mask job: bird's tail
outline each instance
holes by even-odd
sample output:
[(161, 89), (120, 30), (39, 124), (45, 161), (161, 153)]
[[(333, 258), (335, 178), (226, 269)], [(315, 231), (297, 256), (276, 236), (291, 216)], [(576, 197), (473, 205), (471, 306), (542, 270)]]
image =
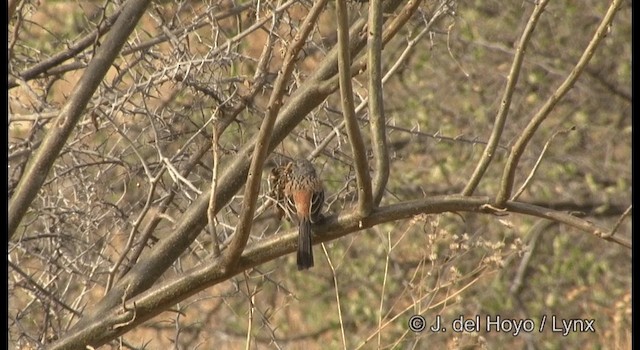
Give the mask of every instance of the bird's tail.
[(313, 254), (312, 249), (311, 226), (311, 222), (307, 219), (302, 219), (299, 224), (299, 235), (297, 257), (297, 262), (298, 270), (305, 270), (310, 268), (314, 266)]

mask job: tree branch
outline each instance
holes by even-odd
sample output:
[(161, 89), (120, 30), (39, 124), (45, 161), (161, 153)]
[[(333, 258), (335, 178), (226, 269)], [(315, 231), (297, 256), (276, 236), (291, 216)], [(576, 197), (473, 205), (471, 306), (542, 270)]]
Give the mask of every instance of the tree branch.
[(79, 120), (88, 102), (99, 85), (147, 7), (149, 0), (129, 0), (124, 6), (109, 36), (100, 47), (73, 91), (67, 103), (62, 109), (57, 119), (49, 130), (44, 138), (41, 146), (27, 167), (11, 199), (9, 207), (9, 239), (11, 239), (28, 208), (44, 182), (50, 169), (75, 126)]
[[(205, 289), (220, 283), (247, 269), (251, 268), (293, 252), (297, 248), (298, 230), (292, 230), (284, 234), (275, 235), (247, 247), (238, 260), (237, 264), (227, 269), (222, 259), (216, 259), (177, 278), (140, 295), (128, 303), (128, 310), (118, 308), (107, 313), (83, 329), (73, 332), (51, 346), (49, 350), (76, 349), (84, 349), (85, 343), (97, 347), (131, 330), (179, 302)], [(475, 197), (456, 195), (433, 197), (375, 208), (368, 217), (363, 218), (356, 214), (349, 214), (327, 217), (325, 222), (314, 229), (317, 233), (314, 237), (314, 244), (331, 241), (379, 224), (410, 218), (417, 215), (434, 214), (449, 212), (460, 212), (493, 213), (486, 208), (492, 204), (489, 197)], [(607, 237), (603, 234), (609, 231), (584, 220), (568, 214), (525, 203), (507, 202), (505, 206), (506, 212), (524, 214), (548, 219), (565, 224), (612, 242), (631, 248), (631, 243), (618, 237)], [(115, 329), (114, 325), (123, 323), (124, 319), (132, 322)]]
[[(106, 33), (118, 19), (124, 6), (123, 6), (115, 10), (114, 14), (113, 14), (100, 23), (96, 29), (73, 44), (65, 51), (59, 53), (43, 61), (42, 61), (18, 74), (21, 80), (28, 81), (35, 78), (39, 75), (44, 73), (56, 66), (72, 58), (85, 49), (96, 42), (96, 40)], [(19, 85), (15, 78), (10, 78), (8, 88), (10, 89)]]
[[(124, 295), (134, 296), (149, 288), (195, 239), (206, 224), (209, 204), (209, 190), (197, 198), (194, 202), (181, 216), (181, 220), (172, 227), (172, 233), (156, 244), (152, 250), (125, 275), (114, 286), (73, 328), (70, 332), (76, 332), (91, 323), (93, 319), (100, 318), (110, 310), (120, 304)], [(268, 150), (270, 153), (311, 110), (319, 105), (331, 91), (323, 91), (321, 87), (322, 83), (337, 73), (337, 50), (335, 49), (327, 54), (324, 61), (307, 81), (291, 95), (282, 109), (274, 127)], [(219, 179), (216, 199), (216, 208), (221, 208), (228, 203), (244, 183), (248, 172), (250, 156), (256, 143), (256, 138), (250, 139), (225, 168)], [(364, 37), (352, 36), (352, 50), (361, 50), (364, 46)], [(385, 11), (392, 12), (401, 4), (402, 0), (391, 0), (384, 3)], [(357, 33), (366, 22), (361, 19), (353, 23), (351, 33)]]
[(348, 23), (348, 15), (345, 0), (336, 0), (336, 15), (337, 19), (338, 47), (339, 56), (338, 61), (340, 94), (341, 98), (342, 112), (344, 117), (346, 129), (353, 156), (355, 170), (356, 174), (358, 199), (358, 212), (363, 217), (369, 214), (373, 206), (371, 187), (371, 180), (368, 167), (366, 150), (355, 113), (351, 80), (351, 61), (349, 45), (349, 33), (347, 29)]
[(623, 0), (613, 0), (590, 42), (576, 65), (569, 75), (556, 91), (552, 94), (542, 107), (531, 120), (513, 146), (504, 169), (499, 192), (496, 197), (496, 204), (500, 206), (507, 201), (511, 194), (518, 162), (526, 147), (538, 128), (547, 117), (561, 98), (570, 90), (589, 62), (596, 49), (609, 30), (614, 17)]
[(523, 32), (518, 43), (503, 95), (498, 113), (495, 120), (493, 129), (482, 156), (468, 182), (462, 192), (463, 195), (472, 195), (490, 164), (498, 146), (507, 118), (512, 98), (520, 73), (525, 52), (533, 32), (549, 0), (535, 1), (535, 7)]
[(382, 65), (381, 61), (382, 43), (382, 22), (383, 24), (382, 4), (382, 0), (371, 0), (369, 7), (368, 58), (368, 91), (369, 115), (371, 131), (371, 139), (373, 155), (375, 164), (373, 180), (373, 205), (378, 206), (381, 201), (385, 190), (389, 175), (389, 157), (387, 145), (386, 122), (384, 111), (384, 107), (382, 79)]
[(224, 256), (225, 268), (232, 268), (236, 263), (246, 245), (252, 226), (256, 203), (260, 188), (262, 169), (268, 153), (274, 124), (282, 105), (282, 99), (294, 68), (294, 64), (318, 18), (325, 6), (328, 0), (319, 0), (314, 5), (300, 27), (300, 31), (296, 35), (287, 52), (277, 78), (267, 107), (267, 111), (259, 132), (253, 153), (252, 160), (248, 175), (248, 180), (245, 187), (244, 198), (238, 224), (235, 231), (234, 236)]

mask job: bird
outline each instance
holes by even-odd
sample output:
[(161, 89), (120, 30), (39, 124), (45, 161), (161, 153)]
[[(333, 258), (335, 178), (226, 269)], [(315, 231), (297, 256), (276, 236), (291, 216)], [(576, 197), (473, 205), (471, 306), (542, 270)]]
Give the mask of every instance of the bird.
[(297, 264), (298, 270), (305, 270), (314, 266), (312, 246), (312, 239), (311, 224), (319, 223), (323, 217), (321, 212), (324, 204), (324, 190), (322, 182), (318, 176), (314, 167), (311, 162), (305, 159), (296, 159), (288, 165), (289, 169), (285, 182), (284, 191), (286, 208), (290, 216), (298, 225), (299, 232), (297, 256)]

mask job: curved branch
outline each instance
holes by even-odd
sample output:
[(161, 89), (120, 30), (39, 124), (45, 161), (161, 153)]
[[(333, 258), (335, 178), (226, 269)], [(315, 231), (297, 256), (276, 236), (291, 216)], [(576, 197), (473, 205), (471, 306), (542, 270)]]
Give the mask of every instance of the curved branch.
[(349, 45), (348, 16), (345, 0), (336, 0), (336, 7), (338, 46), (338, 53), (339, 83), (342, 108), (346, 129), (354, 160), (357, 184), (358, 202), (358, 211), (361, 216), (365, 216), (369, 214), (373, 206), (371, 187), (371, 180), (369, 172), (365, 145), (360, 132), (360, 127), (356, 118), (351, 79), (351, 61)]
[(504, 206), (507, 211), (529, 215), (556, 221), (573, 227), (596, 236), (605, 240), (619, 244), (630, 249), (632, 247), (631, 242), (619, 237), (609, 235), (610, 230), (599, 227), (587, 220), (582, 219), (565, 212), (551, 210), (547, 208), (525, 203), (507, 201)]
[(373, 181), (374, 186), (373, 193), (373, 205), (378, 206), (381, 201), (389, 176), (389, 157), (387, 145), (386, 125), (383, 96), (381, 55), (382, 49), (382, 0), (372, 0), (369, 6), (368, 59), (369, 76), (368, 83), (368, 89), (369, 115), (371, 131), (371, 139), (373, 155), (375, 166)]
[[(82, 349), (85, 343), (97, 347), (123, 334), (164, 311), (179, 302), (201, 291), (224, 281), (245, 270), (293, 252), (297, 246), (298, 230), (292, 230), (285, 234), (275, 235), (255, 243), (244, 250), (236, 265), (226, 269), (222, 259), (216, 259), (200, 267), (194, 269), (184, 275), (139, 296), (126, 303), (134, 306), (136, 310), (120, 308), (110, 311), (81, 330), (72, 333), (51, 346), (50, 350), (73, 349)], [(324, 223), (315, 228), (314, 244), (331, 241), (379, 224), (413, 217), (419, 215), (466, 211), (470, 212), (487, 213), (487, 206), (491, 206), (490, 197), (475, 197), (456, 195), (434, 197), (382, 207), (374, 208), (368, 217), (362, 219), (356, 214), (351, 214), (328, 217)], [(608, 231), (587, 221), (568, 214), (525, 203), (507, 202), (505, 207), (509, 212), (535, 216), (566, 224), (609, 241), (631, 248), (631, 244), (623, 239), (602, 235)], [(113, 328), (123, 320), (132, 320), (134, 312), (136, 317), (129, 323), (119, 328)]]
[(500, 206), (507, 201), (511, 194), (518, 162), (526, 147), (538, 128), (551, 112), (560, 99), (570, 90), (589, 62), (596, 49), (609, 30), (615, 14), (621, 5), (622, 0), (614, 0), (611, 4), (583, 54), (574, 68), (566, 79), (550, 97), (542, 107), (531, 120), (515, 143), (510, 154), (504, 169), (500, 189), (496, 197), (496, 204)]
[(496, 117), (491, 135), (482, 156), (468, 182), (462, 192), (463, 195), (472, 195), (486, 171), (497, 149), (506, 120), (511, 103), (512, 96), (515, 90), (524, 57), (525, 51), (537, 23), (549, 0), (536, 1), (534, 9), (518, 43), (516, 51), (507, 81), (501, 102), (500, 108)]

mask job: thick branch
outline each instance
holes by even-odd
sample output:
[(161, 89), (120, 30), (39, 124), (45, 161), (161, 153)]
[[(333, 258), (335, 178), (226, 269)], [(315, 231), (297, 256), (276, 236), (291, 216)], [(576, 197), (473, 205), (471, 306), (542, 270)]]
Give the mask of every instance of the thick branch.
[[(51, 346), (50, 350), (73, 349), (83, 349), (84, 344), (90, 344), (96, 348), (136, 327), (179, 302), (205, 289), (222, 282), (245, 270), (293, 252), (297, 248), (297, 230), (284, 234), (272, 236), (247, 247), (239, 259), (237, 265), (225, 270), (221, 259), (216, 259), (201, 267), (196, 268), (185, 275), (147, 292), (126, 303), (128, 311), (121, 307), (108, 313), (84, 329), (73, 333)], [(487, 213), (487, 209), (491, 204), (489, 197), (475, 197), (453, 195), (434, 197), (382, 207), (374, 208), (368, 217), (362, 219), (356, 214), (329, 217), (323, 225), (313, 228), (318, 233), (314, 237), (314, 244), (331, 241), (355, 232), (383, 223), (410, 218), (417, 215), (451, 212), (472, 212)], [(599, 227), (587, 221), (568, 214), (525, 203), (509, 202), (505, 206), (508, 212), (525, 214), (548, 219), (565, 224), (615, 243), (631, 248), (631, 244), (623, 239), (604, 235), (608, 230)], [(123, 320), (131, 321), (118, 329), (113, 325), (124, 324)]]

